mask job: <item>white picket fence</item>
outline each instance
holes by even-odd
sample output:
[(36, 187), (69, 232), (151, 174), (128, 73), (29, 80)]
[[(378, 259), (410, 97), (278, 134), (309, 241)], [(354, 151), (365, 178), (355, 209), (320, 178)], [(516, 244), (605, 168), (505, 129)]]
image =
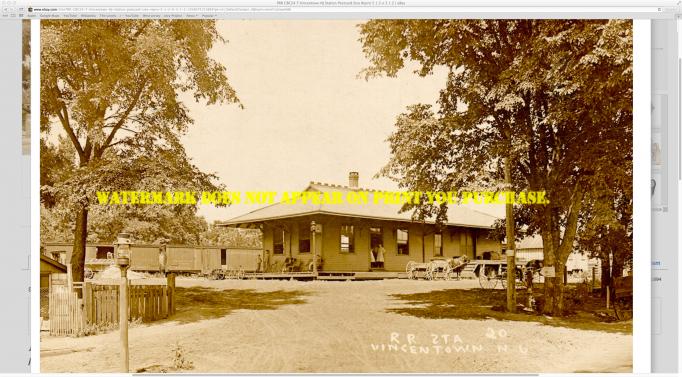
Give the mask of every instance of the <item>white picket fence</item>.
[[(100, 282), (74, 283), (69, 287), (65, 274), (53, 274), (50, 281), (49, 300), (49, 331), (52, 336), (83, 336), (88, 325), (94, 325), (117, 326), (119, 321), (119, 286), (108, 282)], [(128, 311), (129, 321), (138, 319), (144, 322), (149, 322), (167, 318), (175, 312), (175, 277), (172, 273), (163, 284), (132, 284), (128, 286)]]
[(57, 336), (78, 336), (82, 335), (85, 329), (86, 323), (83, 307), (83, 300), (79, 298), (77, 293), (71, 290), (65, 285), (53, 285), (50, 290), (49, 297), (50, 302), (49, 309), (50, 335)]

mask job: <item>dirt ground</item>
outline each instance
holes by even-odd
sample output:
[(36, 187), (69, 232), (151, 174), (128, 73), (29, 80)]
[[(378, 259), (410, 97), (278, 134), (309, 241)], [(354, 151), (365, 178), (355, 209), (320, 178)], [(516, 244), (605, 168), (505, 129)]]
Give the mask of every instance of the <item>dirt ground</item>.
[[(214, 281), (178, 278), (178, 313), (166, 321), (134, 326), (130, 329), (131, 372), (142, 371), (155, 372), (169, 370), (178, 358), (173, 351), (180, 347), (180, 357), (194, 366), (186, 372), (451, 372), (632, 372), (632, 335), (623, 333), (575, 329), (525, 321), (503, 321), (495, 319), (464, 319), (428, 318), (402, 313), (400, 308), (417, 307), (421, 304), (402, 300), (399, 295), (456, 289), (479, 289), (477, 281), (427, 281), (397, 280), (344, 282), (248, 281)], [(41, 337), (41, 372), (120, 372), (120, 347), (118, 331), (79, 338)]]

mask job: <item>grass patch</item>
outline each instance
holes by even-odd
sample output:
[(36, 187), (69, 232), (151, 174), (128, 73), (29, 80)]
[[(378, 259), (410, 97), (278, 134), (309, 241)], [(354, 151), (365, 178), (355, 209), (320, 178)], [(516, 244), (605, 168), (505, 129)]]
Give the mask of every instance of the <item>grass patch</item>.
[(220, 318), (230, 314), (236, 310), (274, 310), (284, 305), (302, 304), (306, 302), (303, 298), (308, 292), (298, 291), (286, 291), (282, 290), (266, 292), (257, 291), (252, 289), (236, 289), (220, 290), (202, 287), (182, 288), (178, 287), (175, 292), (176, 296), (176, 313), (168, 319), (185, 323), (189, 323), (207, 319)]
[[(575, 287), (567, 286), (565, 293), (565, 301), (567, 309), (567, 315), (560, 318), (547, 316), (531, 312), (520, 311), (516, 313), (509, 313), (504, 310), (506, 306), (506, 291), (502, 289), (451, 289), (409, 294), (397, 294), (391, 295), (396, 299), (404, 302), (408, 306), (386, 309), (390, 312), (422, 318), (437, 319), (493, 319), (511, 321), (539, 322), (546, 325), (579, 329), (632, 334), (632, 321), (614, 321), (612, 317), (614, 311), (606, 311), (603, 299), (592, 295), (578, 295)], [(524, 291), (517, 290), (517, 303), (526, 303), (528, 294)], [(536, 287), (536, 292), (542, 290)]]

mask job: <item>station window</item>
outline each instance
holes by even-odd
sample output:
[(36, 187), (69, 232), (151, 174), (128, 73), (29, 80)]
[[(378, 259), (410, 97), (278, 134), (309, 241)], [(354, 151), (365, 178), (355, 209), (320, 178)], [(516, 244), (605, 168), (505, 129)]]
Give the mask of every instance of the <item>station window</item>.
[(311, 250), (310, 245), (311, 225), (308, 223), (304, 223), (299, 225), (299, 231), (298, 235), (299, 243), (299, 253), (310, 253)]
[(443, 256), (443, 252), (442, 235), (441, 233), (437, 233), (435, 234), (434, 235), (434, 256)]
[(341, 252), (354, 252), (354, 225), (341, 225), (340, 244), (340, 248)]
[(275, 229), (273, 233), (273, 254), (283, 254), (284, 252), (284, 230), (279, 229)]
[(409, 253), (409, 234), (407, 229), (398, 229), (397, 232), (397, 254), (400, 255), (408, 255)]

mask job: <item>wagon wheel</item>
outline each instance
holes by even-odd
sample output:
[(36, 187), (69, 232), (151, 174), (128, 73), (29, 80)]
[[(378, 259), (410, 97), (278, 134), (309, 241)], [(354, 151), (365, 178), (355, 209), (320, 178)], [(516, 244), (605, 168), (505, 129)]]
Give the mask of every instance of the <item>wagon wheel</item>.
[(447, 267), (441, 265), (439, 266), (434, 266), (435, 274), (434, 276), (436, 280), (440, 279), (447, 280)]
[(496, 287), (498, 280), (498, 274), (495, 269), (485, 268), (485, 265), (481, 265), (479, 273), (479, 283), (483, 289), (493, 289)]
[(434, 279), (437, 280), (441, 279), (444, 280), (448, 280), (448, 266), (446, 265), (435, 265), (434, 268)]
[(425, 265), (424, 274), (424, 278), (427, 280), (433, 280), (433, 272), (431, 264), (427, 264)]
[(213, 270), (211, 274), (211, 279), (216, 280), (222, 280), (225, 278), (224, 274), (222, 270)]
[[(506, 289), (507, 288), (508, 270), (505, 266), (501, 266), (501, 272), (498, 276), (499, 281), (500, 280), (502, 289)], [(520, 280), (518, 275), (516, 275), (514, 279), (514, 283), (515, 289), (517, 289), (521, 286)]]
[(453, 270), (452, 266), (448, 263), (445, 268), (444, 273), (444, 278), (447, 282), (448, 281), (452, 280), (452, 276)]
[(438, 280), (439, 276), (439, 274), (438, 267), (432, 264), (429, 265), (430, 275), (430, 280), (434, 280), (432, 281)]
[(410, 279), (416, 279), (416, 277), (414, 271), (414, 267), (416, 263), (413, 261), (409, 261), (406, 266), (406, 270), (407, 278)]

